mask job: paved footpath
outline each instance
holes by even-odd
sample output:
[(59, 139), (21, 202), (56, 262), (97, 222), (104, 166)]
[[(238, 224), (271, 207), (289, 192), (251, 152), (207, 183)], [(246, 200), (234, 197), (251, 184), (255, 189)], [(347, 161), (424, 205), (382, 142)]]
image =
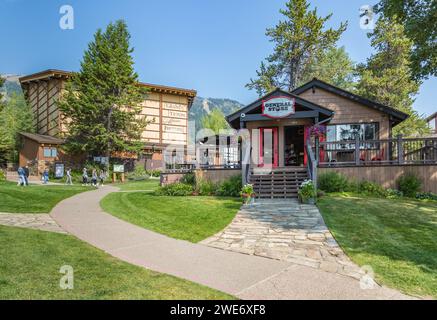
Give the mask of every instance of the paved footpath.
[(117, 188), (107, 186), (96, 190), (76, 195), (59, 203), (51, 212), (53, 219), (66, 231), (124, 261), (156, 271), (169, 274), (208, 286), (244, 299), (409, 299), (395, 290), (377, 286), (373, 289), (360, 289), (359, 280), (293, 263), (218, 249), (200, 244), (195, 244), (170, 238), (131, 224), (103, 212), (99, 205), (100, 200), (109, 193), (118, 191)]
[(315, 205), (300, 204), (296, 199), (257, 199), (256, 203), (242, 207), (230, 225), (216, 235), (206, 239), (201, 243), (217, 248), (285, 261), (351, 277), (360, 280), (366, 273), (350, 260), (337, 243), (325, 224), (322, 216)]

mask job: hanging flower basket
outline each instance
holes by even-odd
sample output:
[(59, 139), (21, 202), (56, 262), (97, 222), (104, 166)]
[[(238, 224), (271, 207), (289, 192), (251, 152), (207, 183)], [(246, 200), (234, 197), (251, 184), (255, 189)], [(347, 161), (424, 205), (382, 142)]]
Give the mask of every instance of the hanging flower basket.
[(315, 125), (308, 128), (308, 132), (309, 136), (314, 137), (318, 137), (325, 136), (326, 134), (326, 126), (320, 125)]

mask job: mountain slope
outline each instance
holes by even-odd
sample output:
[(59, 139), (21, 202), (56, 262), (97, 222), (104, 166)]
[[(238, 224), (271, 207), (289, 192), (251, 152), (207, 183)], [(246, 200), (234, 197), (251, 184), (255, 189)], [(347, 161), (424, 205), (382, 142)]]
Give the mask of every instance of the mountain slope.
[(230, 114), (244, 107), (244, 105), (235, 100), (218, 98), (210, 98), (196, 97), (190, 110), (189, 115), (189, 121), (195, 121), (196, 131), (200, 130), (202, 128), (201, 121), (202, 117), (210, 113), (212, 110), (217, 109), (221, 110), (225, 116)]

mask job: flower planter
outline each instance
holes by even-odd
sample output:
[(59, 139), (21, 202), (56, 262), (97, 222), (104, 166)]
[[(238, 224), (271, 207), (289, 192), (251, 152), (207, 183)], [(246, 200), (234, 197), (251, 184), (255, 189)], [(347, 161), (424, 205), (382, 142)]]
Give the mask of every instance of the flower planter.
[(248, 204), (252, 202), (252, 200), (255, 196), (255, 194), (251, 194), (243, 193), (241, 194), (243, 201), (244, 204)]

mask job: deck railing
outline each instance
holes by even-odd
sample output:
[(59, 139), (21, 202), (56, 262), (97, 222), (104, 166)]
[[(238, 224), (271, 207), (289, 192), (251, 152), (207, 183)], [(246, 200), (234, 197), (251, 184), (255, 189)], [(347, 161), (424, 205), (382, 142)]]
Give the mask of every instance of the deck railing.
[(437, 138), (403, 138), (400, 136), (393, 139), (371, 140), (353, 140), (343, 141), (319, 142), (319, 166), (349, 166), (384, 165), (425, 164), (437, 164)]

